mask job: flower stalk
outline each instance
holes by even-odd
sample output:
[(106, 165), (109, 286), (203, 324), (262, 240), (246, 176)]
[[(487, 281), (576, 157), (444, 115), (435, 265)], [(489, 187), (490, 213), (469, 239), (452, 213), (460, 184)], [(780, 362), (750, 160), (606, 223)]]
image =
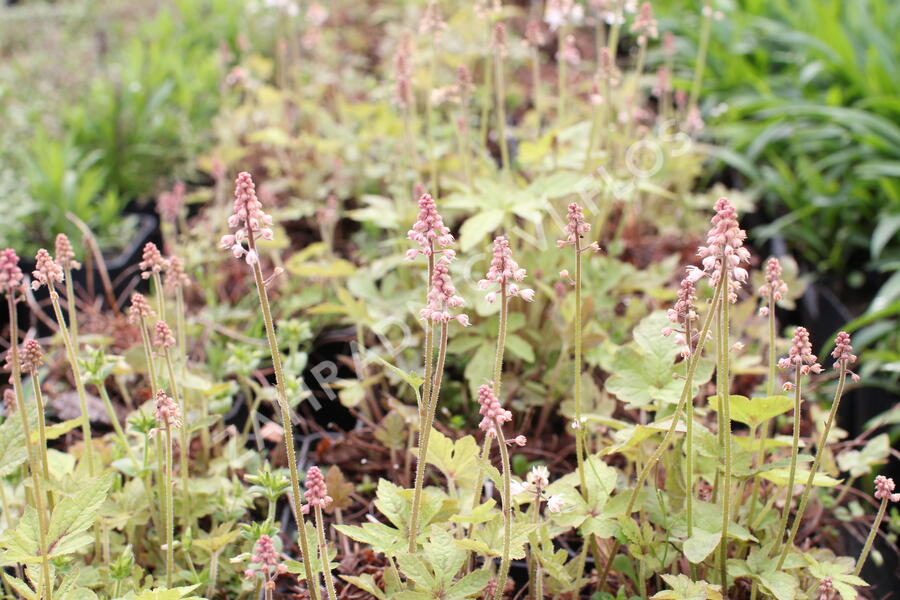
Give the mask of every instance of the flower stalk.
[(298, 528), (298, 534), (306, 578), (312, 600), (319, 600), (318, 584), (312, 573), (305, 520), (301, 512), (301, 495), (294, 443), (293, 427), (285, 385), (282, 363), (266, 288), (266, 282), (261, 270), (256, 244), (256, 238), (272, 239), (271, 216), (264, 213), (255, 192), (255, 186), (249, 173), (241, 172), (236, 179), (233, 212), (228, 221), (229, 226), (237, 229), (236, 234), (223, 236), (221, 246), (229, 249), (236, 258), (244, 257), (253, 272), (264, 322), (268, 344), (275, 374), (277, 403), (280, 410), (281, 424), (284, 431), (283, 440), (288, 461), (291, 486), (291, 506)]
[(856, 564), (853, 575), (859, 576), (871, 550), (875, 538), (883, 521), (889, 501), (895, 503), (900, 502), (900, 493), (894, 493), (895, 485), (893, 479), (878, 475), (875, 480), (875, 485), (876, 489), (874, 497), (881, 500), (878, 512)]
[(836, 359), (834, 367), (839, 370), (839, 378), (833, 401), (817, 447), (816, 452), (799, 505), (794, 517), (794, 521), (776, 567), (782, 568), (792, 546), (805, 512), (814, 481), (815, 476), (818, 471), (831, 428), (834, 422), (843, 393), (848, 372), (855, 381), (859, 377), (849, 371), (849, 365), (856, 361), (857, 356), (853, 355), (850, 337), (846, 332), (840, 332), (835, 341), (835, 349), (832, 356)]
[(78, 395), (82, 421), (81, 426), (85, 447), (85, 460), (87, 461), (89, 474), (94, 477), (93, 444), (89, 417), (83, 380), (74, 345), (61, 310), (58, 293), (55, 288), (55, 283), (62, 283), (64, 278), (64, 272), (62, 268), (46, 250), (42, 249), (37, 252), (36, 263), (36, 269), (33, 273), (34, 280), (31, 287), (36, 290), (43, 286), (47, 286), (51, 302), (64, 344)]

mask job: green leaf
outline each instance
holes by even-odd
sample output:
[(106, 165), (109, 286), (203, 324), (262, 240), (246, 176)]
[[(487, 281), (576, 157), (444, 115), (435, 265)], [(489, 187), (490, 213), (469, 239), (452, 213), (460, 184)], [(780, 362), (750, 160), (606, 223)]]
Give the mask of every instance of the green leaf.
[[(749, 399), (745, 396), (731, 395), (730, 400), (731, 419), (755, 427), (775, 417), (790, 411), (793, 407), (793, 400), (785, 396), (781, 395)], [(710, 403), (718, 410), (717, 397), (710, 397)]]
[[(781, 486), (787, 485), (790, 473), (788, 468), (777, 468), (759, 472), (761, 477)], [(821, 472), (817, 472), (814, 477), (812, 484), (819, 487), (833, 487), (839, 484), (842, 480), (833, 478)], [(796, 468), (795, 483), (800, 484), (806, 482), (809, 476), (809, 469)]]
[(4, 477), (8, 475), (18, 468), (27, 458), (26, 446), (24, 442), (25, 438), (21, 422), (21, 417), (13, 418), (9, 417), (0, 426), (0, 477)]
[(888, 433), (883, 433), (869, 440), (861, 450), (850, 450), (843, 452), (837, 456), (838, 466), (842, 472), (848, 472), (852, 478), (860, 477), (869, 474), (875, 466), (886, 463), (890, 454), (891, 445)]
[(480, 570), (470, 573), (451, 586), (447, 592), (446, 600), (460, 600), (483, 592), (491, 578), (491, 573), (485, 569)]
[(452, 536), (445, 530), (434, 527), (424, 547), (424, 554), (430, 563), (438, 580), (443, 584), (449, 583), (464, 565), (468, 556), (467, 552), (454, 545)]
[[(634, 341), (618, 349), (612, 359), (612, 374), (606, 382), (606, 390), (625, 403), (627, 408), (647, 408), (655, 403), (678, 404), (684, 385), (683, 377), (685, 368), (683, 363), (676, 364), (675, 359), (681, 351), (673, 336), (662, 336), (662, 330), (671, 324), (663, 311), (657, 311), (644, 318), (634, 331)], [(712, 363), (708, 360), (701, 360), (695, 372), (693, 384), (695, 389), (712, 377)]]
[(672, 589), (658, 592), (651, 597), (654, 600), (722, 600), (721, 586), (717, 585), (712, 585), (705, 581), (694, 582), (688, 576), (681, 574), (677, 575), (663, 574), (662, 578)]
[(372, 574), (365, 573), (360, 576), (341, 575), (340, 577), (344, 580), (380, 600), (386, 600), (385, 593), (377, 585)]
[(101, 506), (107, 497), (113, 478), (111, 474), (95, 478), (86, 482), (82, 489), (76, 493), (65, 497), (56, 505), (51, 516), (48, 533), (49, 553), (54, 556), (71, 552), (77, 549), (77, 544), (83, 541), (79, 539), (79, 535), (91, 528), (97, 517)]
[(461, 252), (466, 252), (483, 242), (488, 235), (499, 227), (502, 223), (504, 215), (504, 211), (495, 209), (480, 212), (469, 218), (464, 222), (460, 228), (460, 236), (459, 240)]
[(408, 539), (401, 531), (381, 523), (374, 523), (368, 522), (360, 526), (342, 525), (335, 525), (336, 530), (356, 541), (371, 546), (374, 551), (391, 556), (395, 555), (407, 547)]
[(522, 338), (515, 334), (508, 334), (506, 340), (506, 349), (513, 355), (529, 363), (534, 362), (535, 358), (534, 350), (530, 344)]
[(420, 558), (413, 554), (409, 553), (404, 553), (397, 556), (397, 560), (400, 571), (415, 583), (417, 587), (420, 587), (426, 590), (433, 590), (436, 586), (436, 581), (434, 576), (428, 567)]
[(683, 549), (685, 555), (691, 563), (698, 564), (706, 560), (709, 556), (720, 543), (722, 536), (722, 531), (710, 532), (695, 527), (693, 535), (684, 542)]
[(457, 487), (464, 487), (468, 484), (474, 484), (474, 478), (477, 472), (476, 468), (479, 451), (478, 444), (472, 436), (466, 436), (454, 441), (433, 428), (429, 438), (427, 462), (435, 466), (450, 480), (454, 482)]
[(764, 590), (778, 600), (794, 600), (798, 590), (798, 584), (795, 576), (785, 572), (772, 570), (764, 572), (759, 575), (759, 580)]

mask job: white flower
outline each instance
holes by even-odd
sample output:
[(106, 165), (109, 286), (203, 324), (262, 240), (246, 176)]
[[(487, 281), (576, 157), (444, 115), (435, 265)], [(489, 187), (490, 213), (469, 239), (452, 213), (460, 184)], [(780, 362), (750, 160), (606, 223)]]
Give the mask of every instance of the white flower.
[(559, 513), (563, 507), (569, 504), (561, 495), (551, 495), (547, 500), (547, 507), (550, 512), (555, 513)]

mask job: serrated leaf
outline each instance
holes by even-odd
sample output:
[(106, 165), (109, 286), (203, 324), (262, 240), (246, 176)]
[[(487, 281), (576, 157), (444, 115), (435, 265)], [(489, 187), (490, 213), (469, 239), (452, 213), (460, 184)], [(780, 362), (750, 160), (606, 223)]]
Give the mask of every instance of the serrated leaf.
[(427, 462), (435, 466), (450, 480), (454, 482), (457, 487), (464, 487), (468, 484), (472, 484), (477, 471), (476, 467), (479, 450), (478, 444), (472, 436), (466, 436), (454, 441), (433, 428), (430, 433), (427, 457)]
[[(780, 395), (752, 399), (739, 395), (730, 395), (730, 408), (732, 420), (754, 427), (766, 422), (775, 417), (790, 411), (793, 407), (793, 399)], [(714, 396), (710, 398), (710, 403), (718, 412), (718, 397)]]
[(365, 523), (359, 526), (345, 525), (335, 525), (336, 530), (356, 541), (371, 546), (373, 550), (391, 556), (396, 554), (407, 547), (408, 539), (401, 531), (380, 523)]
[(49, 552), (53, 555), (65, 552), (61, 550), (57, 551), (58, 547), (70, 552), (78, 539), (78, 535), (86, 531), (92, 526), (98, 515), (100, 508), (107, 497), (112, 481), (112, 475), (103, 475), (87, 482), (81, 490), (74, 494), (66, 496), (56, 505), (51, 516), (47, 535)]
[(452, 585), (447, 592), (447, 600), (460, 600), (483, 592), (490, 581), (491, 573), (485, 569), (480, 570), (470, 573)]
[(693, 535), (684, 542), (683, 549), (685, 555), (691, 563), (698, 564), (706, 560), (719, 544), (722, 537), (722, 531), (710, 532), (695, 527)]
[(759, 575), (759, 581), (763, 588), (771, 595), (778, 600), (795, 600), (798, 588), (798, 584), (796, 578), (791, 574), (781, 571), (775, 571), (773, 570), (764, 572)]
[(694, 582), (688, 576), (681, 574), (677, 575), (663, 574), (662, 577), (666, 583), (670, 586), (671, 590), (663, 590), (654, 594), (651, 598), (655, 600), (722, 600), (721, 586), (717, 585), (712, 585), (705, 581), (700, 581)]
[(408, 553), (404, 553), (397, 556), (397, 560), (400, 571), (409, 579), (413, 581), (417, 587), (427, 590), (433, 590), (436, 586), (436, 580), (434, 575), (427, 565), (418, 556)]
[(424, 545), (424, 554), (431, 565), (438, 581), (443, 584), (450, 583), (465, 563), (468, 553), (453, 544), (453, 539), (447, 531), (435, 527)]
[(848, 472), (850, 476), (854, 478), (866, 475), (872, 471), (873, 467), (887, 462), (891, 448), (890, 439), (888, 433), (883, 433), (869, 440), (861, 450), (850, 450), (843, 452), (837, 456), (838, 466), (842, 472)]
[(459, 240), (461, 252), (466, 252), (483, 242), (488, 235), (499, 227), (502, 223), (504, 215), (504, 211), (495, 209), (482, 211), (467, 219), (460, 228), (460, 238)]
[(344, 580), (380, 600), (387, 600), (383, 590), (378, 587), (372, 575), (367, 573), (365, 573), (359, 576), (343, 575), (339, 576)]
[[(761, 477), (781, 486), (787, 485), (789, 478), (790, 472), (788, 468), (777, 468), (759, 472)], [(841, 483), (842, 480), (833, 478), (821, 472), (817, 472), (813, 479), (812, 485), (820, 487), (833, 487)], [(806, 469), (796, 468), (795, 483), (800, 484), (805, 483), (808, 479), (810, 470)]]

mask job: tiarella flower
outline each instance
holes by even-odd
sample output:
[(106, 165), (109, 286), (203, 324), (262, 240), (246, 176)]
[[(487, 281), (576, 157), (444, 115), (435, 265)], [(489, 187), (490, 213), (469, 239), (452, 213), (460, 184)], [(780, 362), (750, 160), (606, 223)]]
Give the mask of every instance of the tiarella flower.
[(495, 429), (512, 420), (512, 415), (510, 411), (504, 409), (494, 394), (492, 385), (488, 384), (480, 385), (478, 396), (478, 401), (480, 405), (479, 413), (483, 417), (478, 427), (487, 433), (485, 434), (493, 436), (496, 435)]
[(520, 447), (524, 447), (527, 443), (527, 437), (521, 434), (516, 436), (510, 440), (506, 440), (508, 445), (515, 445)]
[(250, 174), (242, 171), (236, 178), (232, 215), (228, 219), (228, 224), (232, 229), (236, 229), (234, 234), (229, 234), (222, 237), (219, 244), (224, 248), (231, 251), (235, 258), (244, 257), (247, 264), (252, 265), (258, 263), (258, 256), (254, 250), (244, 245), (252, 234), (253, 240), (259, 239), (272, 240), (274, 236), (272, 228), (272, 217), (263, 211), (262, 205), (257, 196), (254, 183)]
[(513, 496), (517, 496), (521, 494), (528, 493), (534, 493), (533, 486), (529, 483), (517, 481), (512, 481), (510, 485), (510, 494)]
[(819, 600), (830, 600), (833, 594), (834, 589), (833, 586), (833, 581), (830, 576), (826, 576), (821, 580), (817, 590), (819, 594)]
[(412, 72), (412, 36), (406, 31), (401, 37), (393, 58), (393, 73), (395, 82), (396, 94), (396, 101), (398, 105), (404, 108), (412, 105), (413, 99), (411, 78)]
[(469, 326), (468, 315), (462, 314), (453, 317), (448, 309), (461, 307), (464, 303), (462, 298), (456, 294), (456, 289), (453, 284), (449, 272), (450, 259), (446, 255), (441, 257), (434, 267), (432, 276), (431, 287), (427, 295), (428, 305), (420, 311), (420, 316), (426, 320), (446, 323), (454, 319), (464, 326)]
[(787, 357), (780, 359), (778, 364), (780, 368), (784, 369), (794, 367), (798, 367), (802, 374), (817, 373), (821, 373), (822, 367), (817, 363), (817, 358), (812, 352), (812, 347), (809, 338), (809, 333), (805, 327), (797, 327), (792, 340), (792, 346)]
[(131, 305), (129, 309), (129, 321), (133, 323), (140, 323), (142, 319), (145, 321), (154, 317), (155, 313), (143, 295), (139, 293), (134, 293), (131, 298)]
[(54, 284), (63, 282), (64, 278), (64, 272), (62, 268), (45, 249), (40, 249), (36, 255), (36, 268), (32, 273), (33, 280), (32, 287), (35, 291), (44, 286), (52, 287)]
[(191, 282), (184, 269), (182, 261), (177, 256), (171, 255), (166, 260), (168, 264), (168, 268), (165, 273), (163, 289), (167, 292), (172, 293), (178, 289), (190, 286)]
[(500, 53), (501, 56), (506, 56), (508, 52), (507, 41), (507, 36), (505, 24), (501, 22), (497, 22), (494, 27), (494, 33), (492, 43), (494, 50)]
[(546, 37), (540, 22), (536, 20), (531, 20), (526, 24), (525, 37), (526, 42), (535, 48), (543, 46), (546, 42)]
[(667, 31), (663, 37), (663, 50), (666, 56), (672, 58), (675, 54), (677, 49), (676, 46), (676, 40), (675, 36), (671, 31)]
[[(440, 248), (447, 248), (452, 244), (454, 239), (448, 228), (444, 224), (442, 218), (437, 211), (435, 202), (430, 194), (423, 193), (418, 200), (419, 212), (415, 223), (407, 235), (409, 239), (417, 243), (420, 248), (408, 250), (406, 254), (407, 259), (414, 259), (419, 253), (429, 257), (435, 249), (435, 244)], [(453, 258), (455, 253), (448, 249), (443, 251), (445, 257)]]
[(774, 257), (770, 257), (767, 262), (765, 270), (765, 277), (766, 283), (761, 286), (758, 290), (758, 294), (765, 300), (766, 304), (760, 308), (759, 312), (761, 316), (767, 316), (770, 310), (774, 310), (774, 303), (780, 301), (788, 291), (786, 283), (781, 279), (782, 275), (782, 269), (779, 260)]
[(575, 37), (573, 35), (569, 35), (564, 39), (562, 47), (557, 54), (557, 59), (565, 62), (571, 65), (576, 66), (581, 63), (581, 54), (576, 43)]
[(163, 430), (167, 427), (174, 428), (179, 428), (182, 426), (181, 413), (177, 403), (163, 391), (159, 389), (156, 396), (156, 405), (155, 416), (157, 424), (156, 431)]
[(12, 388), (8, 388), (4, 390), (3, 397), (4, 414), (8, 416), (15, 412), (17, 405), (16, 395)]
[(656, 39), (658, 35), (657, 23), (653, 16), (653, 10), (650, 2), (644, 2), (641, 6), (635, 21), (630, 29), (632, 33), (637, 35), (640, 44), (646, 44), (647, 38)]
[(726, 198), (720, 198), (715, 205), (716, 213), (711, 220), (712, 226), (708, 232), (706, 246), (699, 247), (698, 254), (702, 260), (703, 269), (690, 268), (689, 277), (695, 282), (706, 274), (710, 277), (711, 284), (714, 288), (719, 282), (724, 270), (727, 274), (727, 300), (732, 303), (737, 302), (737, 292), (748, 277), (748, 272), (742, 265), (749, 262), (750, 253), (743, 245), (747, 233), (739, 227), (736, 210)]
[(421, 34), (434, 36), (436, 40), (439, 40), (442, 32), (447, 29), (447, 23), (443, 20), (436, 2), (431, 1), (426, 9), (419, 23), (419, 33)]
[(565, 500), (565, 498), (560, 495), (551, 495), (547, 500), (547, 509), (552, 513), (559, 513), (569, 502)]
[(694, 334), (693, 325), (698, 319), (696, 305), (696, 290), (690, 274), (682, 279), (675, 305), (667, 311), (667, 317), (673, 323), (680, 325), (683, 329), (677, 330), (671, 327), (664, 328), (662, 334), (666, 337), (676, 332), (676, 342), (682, 346), (681, 356), (685, 358), (691, 355)]
[(262, 535), (255, 544), (253, 554), (251, 557), (252, 562), (269, 567), (274, 567), (279, 562), (277, 552), (274, 546), (273, 539), (267, 535)]
[(661, 98), (671, 91), (671, 79), (669, 71), (665, 66), (658, 67), (656, 82), (652, 92), (655, 97)]
[(584, 17), (583, 8), (580, 4), (576, 4), (573, 0), (547, 0), (544, 16), (544, 20), (548, 25), (551, 31), (556, 31), (559, 27), (567, 25), (577, 25), (581, 23)]
[(62, 267), (77, 270), (81, 268), (81, 264), (75, 260), (75, 254), (69, 239), (65, 234), (60, 233), (56, 236), (55, 243), (55, 248), (56, 260)]
[(322, 473), (318, 467), (312, 465), (307, 472), (305, 483), (306, 491), (304, 495), (310, 506), (323, 508), (327, 506), (332, 502), (332, 498), (327, 494), (327, 487)]
[(164, 191), (159, 194), (156, 205), (158, 214), (162, 220), (170, 222), (175, 222), (186, 201), (186, 190), (184, 182), (176, 182), (171, 191)]
[(546, 466), (540, 465), (535, 465), (527, 476), (527, 481), (539, 490), (544, 489), (549, 485), (549, 477), (550, 475), (549, 470)]
[(20, 293), (24, 291), (24, 276), (18, 264), (19, 258), (14, 250), (9, 248), (0, 251), (0, 294), (11, 296), (15, 296), (16, 292)]
[[(520, 267), (512, 257), (509, 241), (503, 236), (499, 236), (494, 240), (492, 258), (489, 269), (484, 279), (480, 280), (477, 285), (482, 290), (486, 289), (492, 284), (506, 286), (507, 297), (519, 296), (528, 301), (532, 301), (534, 297), (534, 289), (520, 289), (513, 281), (521, 281), (526, 276), (526, 270)], [(497, 296), (496, 290), (486, 294), (486, 299), (489, 303), (493, 303)]]
[(175, 345), (175, 340), (167, 323), (163, 321), (157, 321), (154, 328), (154, 335), (153, 342), (155, 346), (165, 349)]
[(835, 369), (845, 369), (850, 374), (853, 381), (857, 383), (860, 379), (859, 375), (849, 370), (849, 366), (857, 361), (857, 356), (852, 353), (851, 337), (848, 333), (842, 331), (837, 334), (835, 341), (835, 348), (831, 355), (835, 360), (833, 367)]
[(895, 483), (892, 478), (888, 478), (882, 475), (880, 475), (875, 478), (875, 490), (874, 497), (881, 500), (886, 499), (892, 502), (900, 502), (900, 493), (895, 493)]
[(20, 362), (23, 373), (35, 373), (40, 366), (44, 364), (42, 347), (38, 341), (34, 339), (28, 339), (23, 343), (20, 355)]
[(567, 214), (567, 223), (564, 230), (567, 234), (566, 240), (557, 240), (557, 246), (561, 248), (567, 245), (576, 245), (576, 239), (583, 238), (586, 233), (590, 231), (591, 225), (585, 221), (582, 208), (576, 203), (572, 203), (568, 205)]
[(142, 257), (142, 261), (138, 264), (142, 272), (141, 275), (143, 279), (148, 279), (155, 274), (159, 274), (168, 268), (168, 263), (159, 250), (155, 243), (151, 242), (147, 242), (143, 248)]

